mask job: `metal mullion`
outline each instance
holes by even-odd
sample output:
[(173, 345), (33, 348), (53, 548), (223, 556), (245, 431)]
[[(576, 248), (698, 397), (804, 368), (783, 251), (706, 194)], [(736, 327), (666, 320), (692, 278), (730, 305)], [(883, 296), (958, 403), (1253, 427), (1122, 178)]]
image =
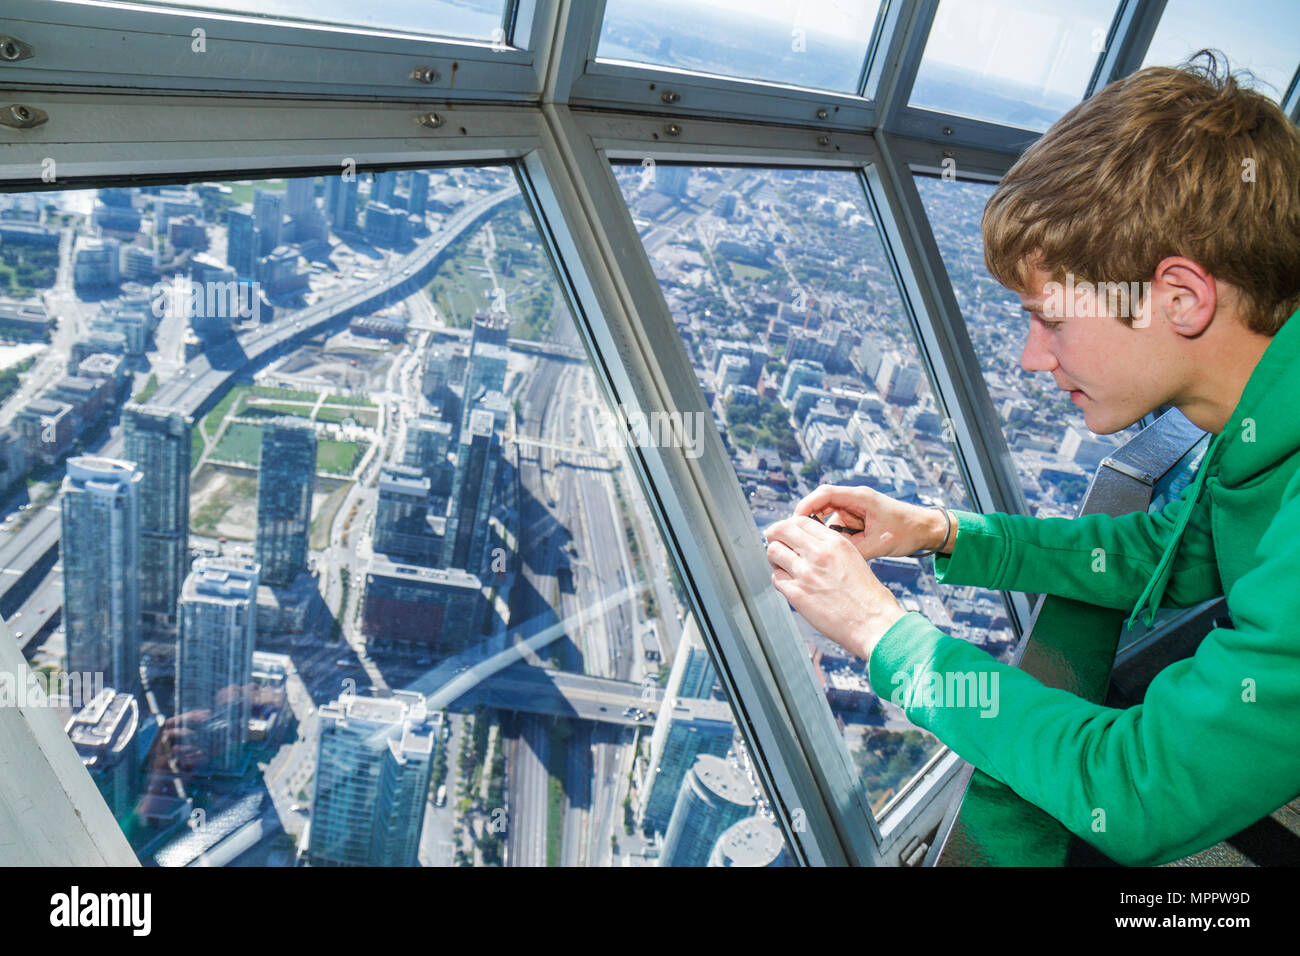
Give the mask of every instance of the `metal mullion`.
[(1282, 108), (1291, 119), (1293, 123), (1300, 125), (1300, 67), (1299, 65), (1293, 77), (1288, 91), (1282, 98)]
[[(878, 218), (878, 226), (892, 261), (897, 265), (900, 289), (915, 324), (915, 331), (938, 397), (954, 427), (958, 464), (970, 496), (972, 511), (1029, 514), (1027, 501), (945, 267), (910, 170), (896, 158), (891, 136), (877, 132), (883, 162), (865, 172), (867, 192)], [(1011, 592), (1005, 599), (1018, 632), (1023, 634), (1032, 610), (1026, 595)]]
[(1166, 0), (1121, 0), (1111, 23), (1104, 52), (1099, 58), (1084, 96), (1085, 100), (1104, 86), (1140, 68), (1165, 7)]
[[(312, 106), (286, 101), (60, 92), (14, 93), (15, 100), (47, 111), (52, 119), (45, 126), (6, 135), (6, 162), (0, 166), (0, 182), (44, 188), (67, 188), (72, 182), (93, 177), (254, 172), (339, 165), (344, 158), (352, 158), (356, 165), (496, 162), (516, 158), (538, 145), (542, 120), (539, 110), (531, 107), (484, 107), (458, 110), (455, 121), (433, 130), (415, 122), (424, 110), (419, 105), (322, 102)], [(53, 186), (42, 175), (46, 158), (55, 160)], [(93, 159), (76, 159), (88, 147), (96, 148)]]
[(859, 97), (868, 98), (868, 88), (872, 66), (881, 48), (887, 44), (889, 27), (887, 23), (890, 11), (897, 0), (881, 0), (860, 69), (856, 92)]
[(890, 138), (896, 160), (911, 171), (941, 175), (948, 169), (956, 169), (959, 178), (993, 183), (997, 183), (1018, 159), (1015, 155), (954, 143), (941, 144), (894, 134)]
[(664, 120), (640, 114), (576, 109), (570, 112), (580, 121), (592, 142), (612, 160), (641, 160), (647, 158), (704, 164), (750, 164), (758, 166), (823, 166), (849, 169), (874, 162), (878, 155), (874, 141), (869, 134), (837, 132), (823, 134), (800, 127), (774, 127), (757, 124), (690, 118), (675, 123), (675, 132), (666, 134)]
[[(872, 104), (853, 93), (815, 90), (763, 81), (717, 76), (661, 66), (602, 61), (592, 64), (583, 75), (575, 79), (568, 102), (586, 107), (645, 111), (678, 118), (691, 115), (805, 125), (809, 127), (853, 131), (866, 129), (875, 122)], [(669, 105), (661, 99), (667, 91), (678, 97)], [(827, 117), (821, 118), (819, 111), (825, 111)]]
[(594, 59), (602, 26), (606, 0), (556, 0), (558, 8), (543, 92), (543, 102), (569, 103), (574, 85)]
[(1041, 136), (1041, 132), (989, 122), (984, 120), (909, 106), (901, 110), (890, 132), (899, 137), (925, 140), (946, 145), (953, 143), (984, 150), (996, 151), (1015, 157)]
[(877, 127), (893, 130), (901, 112), (907, 105), (938, 5), (938, 0), (889, 0), (890, 6), (886, 12), (883, 27), (887, 41), (883, 55), (879, 53), (871, 65), (866, 92), (877, 106)]
[[(788, 605), (770, 585), (770, 571), (753, 518), (716, 429), (707, 428), (702, 457), (692, 461), (679, 449), (635, 448), (647, 494), (682, 575), (697, 596), (709, 646), (734, 682), (728, 690), (788, 838), (806, 841), (809, 863), (874, 863), (878, 833), (861, 784), (799, 638)], [(552, 214), (563, 217), (567, 228), (558, 232), (593, 284), (584, 312), (605, 317), (589, 329), (598, 352), (621, 361), (608, 363), (611, 397), (646, 413), (662, 410), (701, 414), (712, 421), (692, 367), (607, 159), (600, 155), (574, 115), (560, 106), (545, 108), (557, 146), (525, 164), (545, 163), (556, 180)], [(798, 837), (796, 811), (802, 809), (809, 836)]]

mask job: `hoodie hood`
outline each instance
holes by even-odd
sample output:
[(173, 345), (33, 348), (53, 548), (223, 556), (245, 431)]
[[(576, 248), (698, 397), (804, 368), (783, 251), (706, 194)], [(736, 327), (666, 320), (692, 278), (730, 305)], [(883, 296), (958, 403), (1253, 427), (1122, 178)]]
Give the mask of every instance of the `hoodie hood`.
[[(1271, 342), (1252, 373), (1235, 408), (1222, 433), (1225, 438), (1219, 457), (1217, 475), (1223, 486), (1232, 487), (1244, 484), (1273, 467), (1300, 447), (1300, 415), (1294, 414), (1297, 402), (1296, 390), (1300, 375), (1300, 310), (1296, 310), (1274, 335)], [(1205, 464), (1211, 464), (1207, 453)]]
[(1131, 630), (1140, 614), (1149, 628), (1162, 600), (1187, 523), (1197, 507), (1207, 480), (1212, 474), (1216, 482), (1228, 490), (1244, 485), (1275, 468), (1300, 447), (1300, 417), (1292, 414), (1300, 374), (1300, 310), (1295, 311), (1278, 330), (1250, 376), (1237, 405), (1222, 432), (1213, 437), (1186, 495), (1189, 502), (1180, 512), (1166, 549), (1126, 622), (1126, 629)]

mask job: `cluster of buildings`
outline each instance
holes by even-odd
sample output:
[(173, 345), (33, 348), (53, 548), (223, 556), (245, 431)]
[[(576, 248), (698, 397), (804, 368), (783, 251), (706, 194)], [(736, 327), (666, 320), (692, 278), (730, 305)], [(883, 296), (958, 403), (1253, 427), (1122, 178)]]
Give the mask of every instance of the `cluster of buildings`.
[(120, 336), (95, 330), (90, 337), (75, 344), (66, 372), (18, 410), (7, 428), (0, 430), (0, 484), (6, 486), (18, 480), (32, 467), (54, 464), (71, 450), (79, 438), (99, 427), (117, 406), (128, 386), (127, 358), (122, 352), (108, 350), (120, 347)]
[[(176, 648), (173, 717), (192, 733), (202, 755), (195, 772), (238, 777), (246, 771), (247, 743), (266, 732), (268, 716), (279, 704), (256, 693), (254, 654), (259, 625), (277, 605), (271, 587), (291, 586), (307, 572), (307, 540), (315, 475), (316, 437), (312, 423), (290, 418), (274, 419), (263, 426), (258, 494), (256, 557), (201, 556), (191, 561), (189, 522), (192, 420), (171, 408), (130, 403), (123, 410), (124, 458), (83, 457), (69, 458), (62, 489), (60, 549), (63, 571), (67, 671), (100, 674), (115, 697), (135, 698), (135, 704), (87, 704), (70, 725), (108, 737), (123, 735), (122, 715), (134, 713), (137, 727), (162, 718), (151, 710), (141, 718), (140, 646), (145, 633), (173, 638)], [(88, 764), (105, 789), (121, 792), (123, 768), (97, 749)], [(125, 745), (110, 750), (126, 754)]]
[(511, 405), (504, 394), (508, 360), (509, 317), (502, 312), (480, 312), (475, 316), (469, 341), (433, 343), (425, 356), (421, 387), (435, 411), (408, 423), (401, 460), (388, 462), (379, 474), (373, 547), (376, 554), (366, 567), (362, 631), (369, 645), (389, 648), (441, 650), (463, 646), (480, 632), (489, 610), (483, 588), (485, 580), (504, 573), (504, 542), (491, 521), (505, 464), (505, 428)]

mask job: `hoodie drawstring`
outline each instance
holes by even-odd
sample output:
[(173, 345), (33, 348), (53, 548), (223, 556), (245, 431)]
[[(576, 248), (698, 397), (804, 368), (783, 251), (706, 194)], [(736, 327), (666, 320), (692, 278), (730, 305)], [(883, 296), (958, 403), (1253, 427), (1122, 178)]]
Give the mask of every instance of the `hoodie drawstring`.
[(1133, 610), (1125, 626), (1126, 630), (1131, 630), (1140, 612), (1145, 610), (1145, 626), (1150, 627), (1153, 623), (1156, 611), (1160, 605), (1182, 535), (1199, 498), (1218, 445), (1226, 432), (1226, 428), (1212, 440), (1201, 462), (1187, 498), (1187, 503), (1178, 516), (1171, 537), (1155, 570)]

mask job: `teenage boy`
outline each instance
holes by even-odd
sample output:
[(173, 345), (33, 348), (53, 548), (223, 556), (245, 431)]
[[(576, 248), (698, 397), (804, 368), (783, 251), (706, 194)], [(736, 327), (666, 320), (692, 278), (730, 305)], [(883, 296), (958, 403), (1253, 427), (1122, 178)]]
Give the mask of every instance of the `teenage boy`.
[[(1119, 863), (1155, 865), (1188, 855), (1219, 842), (1300, 795), (1300, 365), (1300, 134), (1275, 103), (1220, 74), (1212, 56), (1206, 66), (1144, 69), (1111, 84), (1067, 113), (1014, 164), (989, 201), (981, 224), (990, 274), (1019, 294), (1030, 320), (1022, 367), (1051, 374), (1097, 434), (1115, 433), (1167, 403), (1213, 436), (1193, 482), (1162, 513), (1049, 519), (917, 507), (863, 488), (820, 487), (767, 532), (773, 586), (820, 631), (866, 661), (876, 695), (901, 702), (908, 718)], [(1170, 664), (1152, 680), (1142, 704), (1124, 710), (1096, 705), (1006, 665), (900, 607), (863, 559), (936, 548), (935, 578), (942, 583), (1060, 595), (1146, 619), (1160, 606), (1186, 607), (1225, 594), (1232, 625), (1211, 630), (1193, 657)], [(997, 689), (996, 707), (942, 699), (957, 683)], [(844, 536), (811, 516), (815, 513), (862, 531)]]

